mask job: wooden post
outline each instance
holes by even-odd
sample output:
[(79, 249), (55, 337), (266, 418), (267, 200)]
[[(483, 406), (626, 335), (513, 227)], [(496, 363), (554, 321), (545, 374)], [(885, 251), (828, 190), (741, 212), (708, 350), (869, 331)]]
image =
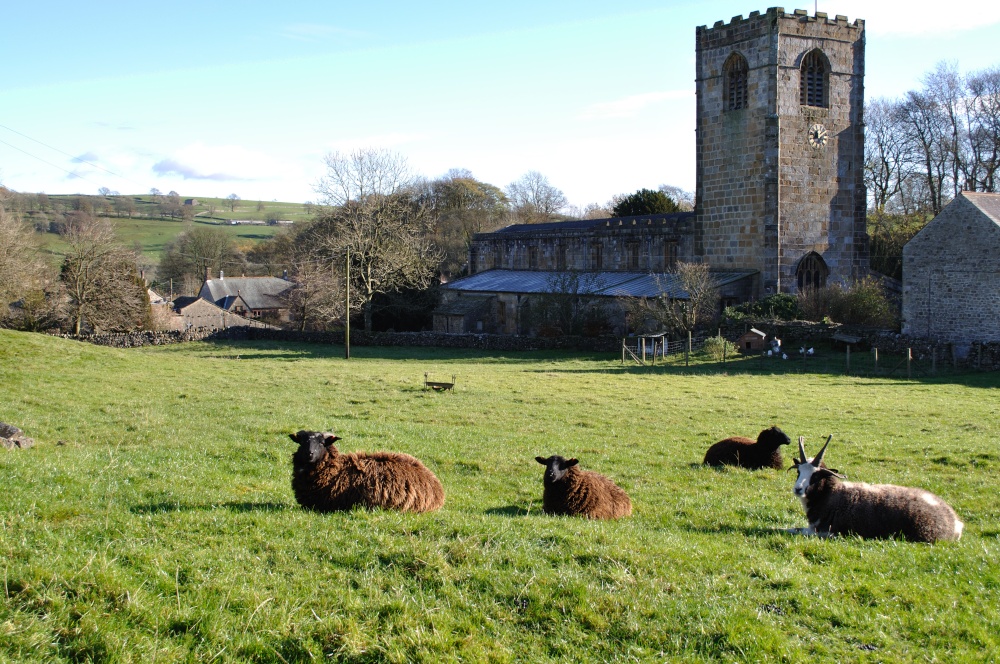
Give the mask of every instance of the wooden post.
[(647, 365), (646, 364), (646, 337), (638, 337), (641, 345), (641, 357), (643, 366)]
[(692, 344), (692, 337), (690, 329), (688, 332), (688, 337), (687, 344), (685, 352), (685, 366), (688, 367), (689, 365), (689, 357), (691, 352)]
[(932, 366), (931, 371), (932, 375), (936, 375), (936, 352), (937, 348), (935, 345), (932, 349)]
[(723, 365), (725, 365), (727, 360), (727, 345), (724, 340), (721, 336), (721, 329), (720, 331), (720, 339), (722, 339), (723, 344), (722, 342), (723, 348), (723, 356), (722, 361)]
[(624, 365), (625, 361), (626, 347), (626, 338), (622, 338), (622, 364)]
[(878, 349), (876, 346), (874, 349), (873, 347), (874, 367), (877, 372), (878, 366)]
[(849, 375), (850, 371), (850, 360), (851, 348), (850, 344), (846, 344), (846, 371)]
[(912, 352), (912, 348), (907, 348), (906, 362), (907, 368), (907, 377), (909, 380), (912, 376), (911, 372)]
[(345, 255), (346, 268), (345, 273), (346, 276), (345, 281), (346, 288), (345, 289), (345, 359), (350, 359), (350, 264), (349, 247)]

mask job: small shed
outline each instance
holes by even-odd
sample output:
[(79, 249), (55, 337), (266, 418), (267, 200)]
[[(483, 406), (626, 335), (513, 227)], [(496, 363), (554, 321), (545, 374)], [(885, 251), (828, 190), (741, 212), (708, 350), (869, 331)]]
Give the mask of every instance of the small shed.
[(737, 344), (740, 350), (745, 354), (755, 352), (760, 352), (765, 350), (766, 344), (765, 343), (767, 335), (763, 332), (755, 328), (752, 328), (737, 339)]

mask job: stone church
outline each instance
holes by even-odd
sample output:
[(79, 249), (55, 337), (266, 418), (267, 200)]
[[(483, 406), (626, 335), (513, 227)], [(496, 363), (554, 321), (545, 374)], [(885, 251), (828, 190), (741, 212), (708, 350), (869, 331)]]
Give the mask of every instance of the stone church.
[[(442, 304), (435, 313), (436, 331), (519, 333), (517, 312), (527, 297), (546, 292), (567, 272), (584, 273), (586, 286), (574, 294), (598, 298), (657, 295), (677, 283), (672, 269), (678, 261), (707, 263), (718, 281), (725, 304), (852, 280), (868, 273), (868, 250), (865, 219), (863, 90), (865, 37), (863, 20), (775, 8), (696, 28), (696, 206), (692, 213), (519, 225), (475, 236), (469, 249), (469, 275), (446, 285)], [(669, 296), (687, 297), (681, 290)]]

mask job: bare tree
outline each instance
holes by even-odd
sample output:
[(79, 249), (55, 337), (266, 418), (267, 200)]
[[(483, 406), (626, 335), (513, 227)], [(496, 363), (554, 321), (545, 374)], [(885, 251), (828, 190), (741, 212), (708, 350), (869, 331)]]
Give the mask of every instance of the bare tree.
[(111, 223), (104, 219), (78, 219), (68, 228), (65, 238), (69, 245), (60, 275), (69, 299), (69, 310), (75, 333), (80, 334), (86, 322), (95, 331), (119, 329), (132, 329), (149, 324), (151, 315), (148, 294), (136, 267), (136, 256), (116, 241)]
[(563, 192), (550, 184), (547, 178), (537, 171), (530, 171), (507, 186), (506, 191), (514, 216), (523, 223), (537, 223), (549, 221), (551, 217), (567, 206), (568, 202)]
[(342, 272), (331, 265), (320, 261), (308, 260), (296, 267), (295, 281), (296, 285), (289, 295), (291, 317), (301, 331), (326, 329), (332, 325), (343, 320), (345, 316), (345, 289)]
[(665, 283), (659, 283), (660, 294), (654, 298), (623, 298), (621, 302), (630, 325), (634, 329), (656, 328), (674, 333), (686, 333), (716, 320), (720, 299), (718, 287), (707, 264), (678, 262), (677, 271), (681, 287), (688, 298), (680, 298), (670, 291)]
[(870, 101), (865, 108), (865, 182), (869, 198), (869, 205), (872, 210), (885, 211), (893, 199), (900, 193), (909, 164), (906, 160), (906, 147), (899, 130), (899, 103), (891, 100), (881, 98)]
[(675, 201), (680, 211), (690, 211), (694, 209), (695, 203), (695, 196), (693, 192), (684, 189), (678, 186), (666, 184), (661, 184), (657, 189)]
[(230, 208), (231, 212), (234, 212), (237, 204), (241, 199), (237, 194), (232, 193), (225, 198)]
[(337, 265), (345, 264), (345, 255), (350, 255), (350, 282), (364, 312), (365, 330), (372, 330), (373, 297), (406, 288), (427, 286), (442, 255), (430, 241), (432, 226), (427, 210), (412, 194), (410, 172), (404, 157), (384, 150), (364, 149), (349, 154), (331, 153), (326, 158), (327, 173), (315, 187), (328, 207), (306, 231), (304, 243), (317, 248), (317, 254)]
[(1000, 67), (993, 67), (970, 75), (967, 80), (967, 90), (968, 128), (970, 156), (970, 164), (964, 188), (974, 191), (996, 192), (999, 184), (997, 174), (1000, 169)]
[(212, 275), (218, 275), (220, 271), (230, 270), (232, 272), (242, 271), (245, 265), (245, 258), (236, 245), (232, 237), (220, 229), (214, 228), (197, 227), (180, 234), (166, 246), (164, 255), (159, 265), (158, 276), (159, 282), (173, 279), (176, 291), (190, 294), (195, 293), (206, 276), (206, 270)]
[(61, 302), (52, 268), (43, 258), (32, 231), (18, 216), (5, 210), (0, 201), (0, 326), (7, 325), (21, 329), (34, 330), (44, 329), (53, 325), (58, 319)]
[(461, 271), (467, 260), (469, 246), (475, 233), (492, 231), (503, 225), (506, 215), (506, 197), (500, 189), (490, 184), (478, 181), (467, 171), (453, 169), (440, 179), (421, 184), (419, 198), (426, 203), (433, 220), (435, 245), (443, 251), (444, 255), (440, 269), (443, 274), (452, 274)]

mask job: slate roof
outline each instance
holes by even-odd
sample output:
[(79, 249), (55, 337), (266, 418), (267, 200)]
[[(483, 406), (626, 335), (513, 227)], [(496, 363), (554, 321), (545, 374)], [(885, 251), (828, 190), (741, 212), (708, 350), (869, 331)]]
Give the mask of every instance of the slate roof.
[[(604, 271), (592, 272), (539, 271), (493, 269), (462, 278), (447, 284), (443, 288), (465, 292), (503, 292), (533, 294), (573, 291), (580, 295), (607, 296), (654, 297), (664, 293), (673, 299), (687, 299), (688, 295), (681, 286), (678, 275), (673, 273), (617, 272)], [(722, 286), (752, 275), (755, 271), (712, 272), (717, 285)], [(576, 288), (566, 288), (573, 284)]]
[(492, 234), (506, 235), (552, 233), (559, 232), (594, 229), (596, 228), (638, 224), (662, 221), (680, 221), (693, 218), (695, 212), (679, 212), (675, 213), (647, 215), (628, 217), (564, 221), (533, 224), (516, 224), (497, 230)]
[(197, 301), (202, 298), (196, 296), (179, 296), (174, 299), (173, 304), (175, 311), (179, 312), (186, 307)]
[(277, 277), (227, 277), (220, 279), (211, 279), (206, 281), (200, 292), (199, 296), (224, 308), (227, 298), (241, 297), (251, 310), (276, 309), (287, 308), (288, 304), (283, 297), (295, 284)]
[(994, 222), (1000, 225), (1000, 194), (976, 192), (962, 192), (961, 195), (968, 199), (974, 205)]

